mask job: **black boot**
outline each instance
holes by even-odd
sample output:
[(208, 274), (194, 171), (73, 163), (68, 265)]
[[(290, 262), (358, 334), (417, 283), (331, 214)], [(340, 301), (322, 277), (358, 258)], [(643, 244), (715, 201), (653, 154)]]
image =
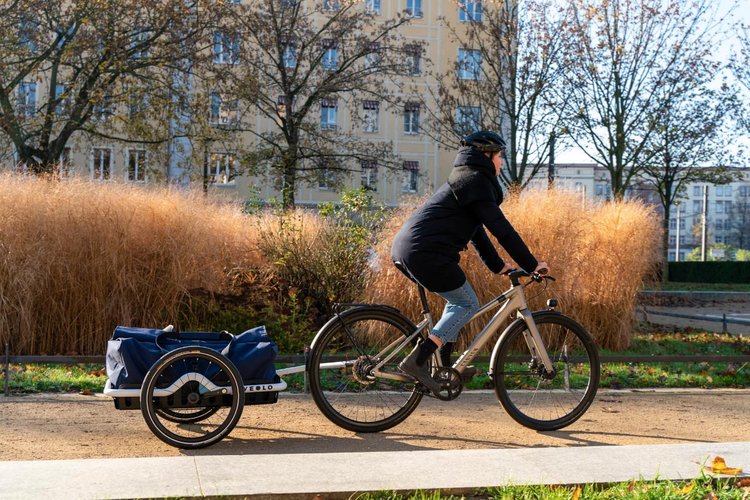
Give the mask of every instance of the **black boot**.
[(451, 359), (451, 355), (455, 346), (455, 342), (446, 342), (440, 349), (440, 353), (442, 365), (444, 367), (451, 367), (452, 364)]
[(409, 355), (399, 364), (399, 368), (405, 373), (411, 376), (434, 393), (437, 394), (441, 391), (441, 385), (431, 377), (430, 363), (426, 360), (437, 350), (437, 346), (432, 340), (428, 339), (419, 343)]

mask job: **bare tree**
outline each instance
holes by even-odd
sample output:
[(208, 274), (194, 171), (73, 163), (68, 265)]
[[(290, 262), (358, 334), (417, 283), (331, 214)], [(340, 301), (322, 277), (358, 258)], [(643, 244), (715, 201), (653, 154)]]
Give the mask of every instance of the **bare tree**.
[[(18, 161), (33, 173), (51, 173), (72, 136), (78, 133), (125, 141), (160, 143), (170, 139), (164, 127), (158, 127), (152, 122), (172, 108), (175, 74), (186, 70), (180, 62), (197, 58), (210, 42), (213, 0), (73, 0), (64, 2), (17, 0), (2, 12), (0, 46), (0, 129), (12, 146)], [(117, 118), (117, 106), (127, 107), (126, 116)]]
[(685, 89), (695, 82), (702, 84), (702, 72), (713, 71), (714, 63), (710, 56), (714, 49), (711, 42), (721, 22), (714, 17), (709, 0), (571, 0), (571, 48), (567, 53), (567, 87), (571, 92), (570, 121), (573, 140), (592, 160), (610, 172), (613, 196), (621, 199), (631, 182), (645, 166), (653, 164), (659, 150), (653, 148), (653, 136), (661, 125), (663, 116)]
[[(750, 26), (746, 25), (737, 25), (736, 30), (739, 42), (739, 53), (733, 54), (730, 63), (730, 67), (737, 82), (743, 87), (745, 92), (750, 92)], [(744, 113), (738, 115), (740, 120), (744, 127), (746, 132), (750, 132), (750, 121), (749, 110), (745, 108)]]
[(245, 161), (259, 173), (268, 165), (281, 190), (284, 207), (293, 206), (299, 182), (322, 182), (335, 186), (343, 177), (368, 165), (383, 170), (397, 166), (389, 142), (363, 139), (362, 135), (339, 127), (338, 120), (343, 109), (349, 109), (355, 124), (364, 112), (378, 113), (396, 98), (386, 88), (385, 81), (405, 73), (404, 48), (399, 37), (399, 28), (409, 21), (408, 15), (381, 21), (368, 9), (369, 3), (346, 1), (303, 2), (296, 0), (255, 0), (234, 10), (233, 25), (227, 27), (243, 40), (242, 50), (237, 53), (237, 64), (227, 70), (222, 77), (225, 95), (248, 107), (249, 113), (268, 120), (269, 128), (251, 126), (244, 129), (240, 123), (236, 129), (253, 133), (257, 141)]
[(487, 6), (482, 10), (467, 10), (467, 4), (459, 4), (461, 23), (457, 27), (444, 20), (452, 42), (460, 48), (457, 60), (445, 73), (435, 75), (437, 86), (427, 95), (437, 106), (424, 106), (429, 112), (425, 132), (447, 149), (455, 149), (463, 136), (480, 129), (501, 131), (508, 143), (507, 165), (501, 172), (501, 178), (506, 185), (523, 188), (549, 160), (550, 134), (561, 129), (561, 114), (557, 111), (563, 90), (554, 88), (561, 83), (561, 51), (564, 47), (560, 33), (564, 32), (565, 19), (549, 0), (522, 0), (503, 3), (502, 7)]
[[(727, 153), (732, 134), (725, 125), (729, 111), (735, 107), (736, 100), (732, 90), (726, 87), (717, 90), (707, 87), (719, 68), (718, 63), (713, 71), (707, 71), (686, 84), (682, 91), (670, 97), (670, 102), (653, 121), (654, 127), (644, 148), (645, 156), (652, 159), (643, 165), (638, 177), (658, 194), (664, 213), (662, 229), (663, 233), (664, 264), (662, 278), (668, 280), (667, 258), (671, 208), (684, 193), (689, 183), (700, 182), (715, 184), (725, 184), (741, 178), (739, 172), (729, 167), (730, 157)], [(698, 78), (703, 78), (703, 84), (699, 84)]]

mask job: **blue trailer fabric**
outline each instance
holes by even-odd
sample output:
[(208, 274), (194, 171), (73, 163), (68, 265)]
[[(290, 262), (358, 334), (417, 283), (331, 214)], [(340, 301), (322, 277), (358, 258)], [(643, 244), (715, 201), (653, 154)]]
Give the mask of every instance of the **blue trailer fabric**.
[(278, 352), (278, 347), (267, 334), (264, 326), (256, 327), (231, 338), (226, 332), (187, 332), (173, 333), (158, 329), (153, 329), (119, 326), (114, 329), (112, 339), (108, 341), (106, 357), (106, 370), (113, 388), (135, 388), (140, 387), (149, 369), (165, 354), (180, 347), (191, 346), (203, 346), (221, 353), (231, 342), (227, 356), (237, 368), (245, 384), (275, 381), (276, 374), (273, 362)]

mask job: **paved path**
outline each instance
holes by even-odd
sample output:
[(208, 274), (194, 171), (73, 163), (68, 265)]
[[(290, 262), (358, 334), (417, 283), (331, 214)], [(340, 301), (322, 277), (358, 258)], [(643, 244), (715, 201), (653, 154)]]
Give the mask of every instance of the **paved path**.
[[(237, 456), (215, 455), (184, 457), (8, 462), (0, 462), (0, 499), (50, 498), (61, 499), (149, 498), (207, 496), (251, 496), (288, 495), (298, 497), (320, 494), (326, 498), (349, 497), (353, 492), (391, 490), (439, 489), (444, 492), (458, 492), (506, 484), (567, 484), (619, 482), (634, 479), (687, 479), (701, 476), (701, 464), (711, 461), (718, 453), (731, 466), (750, 471), (750, 442), (704, 443), (561, 448), (457, 450), (314, 454), (246, 455)], [(426, 474), (427, 469), (444, 473)]]
[[(503, 413), (491, 393), (469, 392), (449, 404), (428, 399), (405, 423), (383, 433), (364, 435), (341, 430), (323, 418), (307, 395), (283, 394), (278, 404), (246, 408), (241, 423), (226, 440), (208, 449), (186, 452), (166, 446), (149, 433), (138, 411), (116, 411), (108, 398), (71, 395), (0, 398), (0, 498), (155, 498), (189, 496), (272, 495), (310, 496), (319, 492), (327, 499), (362, 491), (432, 489), (458, 492), (501, 484), (612, 482), (643, 478), (684, 479), (700, 476), (702, 464), (720, 454), (730, 466), (750, 471), (750, 390), (704, 390), (635, 392), (604, 390), (586, 415), (566, 430), (542, 434), (521, 427)], [(445, 474), (425, 475), (426, 468), (449, 471)], [(49, 460), (44, 457), (67, 457), (63, 460)]]

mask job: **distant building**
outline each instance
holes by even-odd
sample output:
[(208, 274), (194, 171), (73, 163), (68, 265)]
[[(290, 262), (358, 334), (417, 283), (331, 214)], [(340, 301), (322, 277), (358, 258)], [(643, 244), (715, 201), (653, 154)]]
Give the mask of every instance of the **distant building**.
[[(717, 185), (701, 183), (689, 183), (679, 204), (670, 208), (670, 226), (668, 240), (668, 260), (673, 261), (684, 261), (694, 249), (701, 246), (701, 230), (703, 206), (703, 188), (708, 185), (707, 238), (707, 245), (725, 244), (735, 248), (750, 249), (750, 168), (743, 168), (744, 179), (724, 185)], [(612, 196), (608, 171), (602, 167), (594, 164), (556, 164), (555, 169), (555, 185), (581, 193), (582, 199), (599, 200), (609, 200)], [(637, 198), (654, 205), (661, 213), (661, 203), (657, 194), (652, 189), (635, 187), (626, 193), (626, 197)], [(544, 168), (533, 182), (540, 186), (547, 184), (547, 172)]]

